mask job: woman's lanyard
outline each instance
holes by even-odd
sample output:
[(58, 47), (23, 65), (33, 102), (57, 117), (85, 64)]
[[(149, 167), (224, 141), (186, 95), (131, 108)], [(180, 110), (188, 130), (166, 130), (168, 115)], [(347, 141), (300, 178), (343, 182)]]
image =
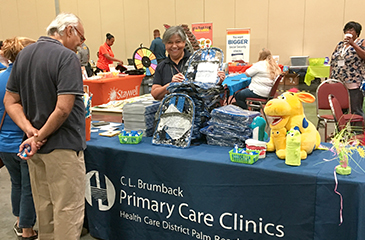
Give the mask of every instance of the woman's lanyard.
[[(350, 47), (353, 47), (350, 45), (346, 47), (345, 43), (344, 46), (341, 51), (341, 57), (344, 58), (344, 56)], [(354, 42), (356, 44), (358, 42), (359, 38), (356, 38)]]
[(170, 67), (172, 75), (172, 76), (176, 75), (173, 73), (173, 67), (175, 69), (177, 73), (175, 74), (181, 73), (177, 67), (172, 63), (172, 67), (170, 64)]

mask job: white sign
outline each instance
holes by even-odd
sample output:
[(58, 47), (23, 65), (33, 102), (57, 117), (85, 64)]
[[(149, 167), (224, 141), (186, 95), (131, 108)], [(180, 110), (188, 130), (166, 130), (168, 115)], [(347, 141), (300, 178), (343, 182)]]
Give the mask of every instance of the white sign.
[(216, 83), (217, 79), (218, 70), (219, 64), (210, 62), (202, 62), (201, 64), (200, 62), (197, 68), (197, 71), (195, 79), (195, 81), (209, 83)]
[(246, 28), (244, 29), (227, 29), (226, 58), (226, 62), (231, 62), (237, 60), (242, 60), (246, 62), (249, 62), (250, 43), (250, 28)]

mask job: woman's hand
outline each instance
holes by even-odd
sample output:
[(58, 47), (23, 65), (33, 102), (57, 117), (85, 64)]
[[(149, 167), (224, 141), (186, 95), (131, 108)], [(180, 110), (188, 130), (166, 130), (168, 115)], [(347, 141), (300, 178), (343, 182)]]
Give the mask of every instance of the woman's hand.
[(183, 74), (181, 73), (177, 73), (179, 74), (175, 74), (172, 78), (172, 81), (170, 82), (183, 82), (181, 81), (185, 80), (185, 78)]
[(355, 43), (353, 39), (351, 38), (347, 41), (347, 45), (348, 44), (352, 46), (354, 46)]
[(224, 81), (226, 76), (225, 77), (225, 72), (223, 71), (218, 71), (218, 73), (217, 73), (220, 79), (219, 78), (219, 83), (217, 84), (220, 84)]
[(348, 44), (352, 46), (355, 44), (351, 34), (345, 34), (344, 41), (345, 44)]

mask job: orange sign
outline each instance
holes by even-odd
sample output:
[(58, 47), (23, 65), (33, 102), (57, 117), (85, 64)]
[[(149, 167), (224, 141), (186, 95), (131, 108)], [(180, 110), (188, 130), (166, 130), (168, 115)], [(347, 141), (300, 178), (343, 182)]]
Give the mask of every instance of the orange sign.
[(212, 33), (212, 23), (193, 23), (192, 26), (192, 32), (195, 36), (201, 48), (211, 47), (212, 45), (213, 34)]

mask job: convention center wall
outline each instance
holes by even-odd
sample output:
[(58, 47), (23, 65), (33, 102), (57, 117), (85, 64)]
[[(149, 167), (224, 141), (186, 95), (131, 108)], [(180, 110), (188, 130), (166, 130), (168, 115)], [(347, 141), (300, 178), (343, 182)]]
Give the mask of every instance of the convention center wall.
[(258, 51), (264, 47), (270, 49), (274, 55), (280, 55), (280, 64), (290, 64), (290, 56), (308, 55), (312, 57), (322, 57), (329, 56), (343, 36), (342, 30), (345, 23), (351, 20), (356, 21), (365, 26), (365, 1), (353, 0), (214, 0), (89, 0), (0, 0), (0, 39), (16, 36), (26, 36), (36, 39), (41, 35), (45, 35), (45, 29), (58, 12), (71, 12), (77, 15), (82, 19), (85, 30), (86, 43), (89, 47), (92, 60), (97, 61), (96, 53), (99, 47), (105, 40), (106, 33), (110, 31), (115, 37), (115, 42), (112, 48), (116, 57), (122, 59), (126, 62), (128, 58), (132, 58), (134, 50), (142, 44), (148, 48), (153, 38), (153, 30), (157, 28), (163, 33), (164, 29), (163, 24), (175, 25), (186, 24), (190, 27), (192, 23), (213, 22), (213, 45), (220, 48), (225, 52), (226, 48), (226, 28), (251, 28), (250, 62), (256, 62)]

